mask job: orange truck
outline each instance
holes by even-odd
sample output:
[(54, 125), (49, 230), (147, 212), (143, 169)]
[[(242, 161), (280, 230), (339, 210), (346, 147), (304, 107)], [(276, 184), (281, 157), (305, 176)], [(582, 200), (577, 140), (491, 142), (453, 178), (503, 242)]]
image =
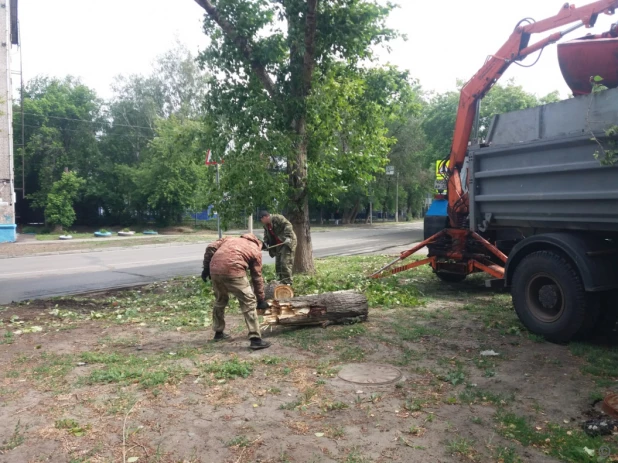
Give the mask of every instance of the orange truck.
[[(506, 42), (462, 88), (451, 150), (439, 170), (446, 184), (446, 198), (425, 218), (425, 240), (372, 275), (378, 278), (422, 265), (430, 265), (438, 278), (451, 283), (461, 281), (472, 273), (483, 272), (490, 276), (487, 285), (511, 289), (515, 309), (522, 323), (531, 331), (557, 342), (586, 337), (600, 327), (615, 326), (618, 313), (618, 164), (616, 142), (618, 131), (618, 89), (610, 88), (618, 86), (618, 29), (615, 25), (604, 34), (590, 35), (558, 45), (561, 71), (576, 97), (562, 102), (495, 116), (486, 140), (471, 141), (471, 135), (478, 112), (478, 103), (510, 66), (558, 41), (567, 34), (582, 27), (592, 28), (601, 14), (613, 15), (618, 7), (618, 0), (601, 0), (581, 7), (565, 4), (555, 16), (536, 22), (530, 19), (520, 21)], [(428, 256), (402, 266), (402, 261), (426, 246)], [(563, 28), (535, 42), (531, 41), (534, 35)], [(611, 89), (600, 92), (600, 83)]]

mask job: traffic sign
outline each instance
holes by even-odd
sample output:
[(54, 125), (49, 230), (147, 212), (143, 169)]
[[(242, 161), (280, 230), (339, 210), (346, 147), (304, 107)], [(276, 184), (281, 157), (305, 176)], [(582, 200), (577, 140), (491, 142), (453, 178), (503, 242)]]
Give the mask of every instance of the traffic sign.
[(212, 165), (223, 164), (224, 161), (222, 160), (218, 162), (212, 160), (212, 153), (210, 149), (209, 149), (206, 154), (205, 165)]

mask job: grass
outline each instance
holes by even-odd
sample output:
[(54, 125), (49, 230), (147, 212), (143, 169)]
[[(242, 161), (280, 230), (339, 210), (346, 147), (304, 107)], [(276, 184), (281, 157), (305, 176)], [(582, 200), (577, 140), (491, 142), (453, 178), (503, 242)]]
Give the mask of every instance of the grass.
[(246, 436), (237, 436), (232, 439), (226, 442), (225, 445), (227, 447), (248, 447), (251, 443), (249, 440)]
[(60, 235), (69, 235), (73, 237), (73, 239), (94, 239), (93, 233), (83, 233), (65, 232), (60, 233), (40, 234), (36, 235), (36, 241), (47, 241), (58, 240)]
[(459, 395), (459, 400), (463, 403), (469, 404), (480, 403), (489, 403), (501, 407), (514, 403), (515, 397), (514, 393), (504, 394), (496, 393), (474, 387), (466, 387)]
[(415, 398), (416, 399), (408, 400), (406, 401), (403, 406), (404, 409), (410, 411), (415, 412), (420, 411), (423, 409), (425, 401), (423, 399)]
[(618, 347), (599, 346), (591, 344), (579, 343), (571, 343), (569, 349), (573, 355), (583, 358), (586, 362), (582, 367), (583, 372), (594, 377), (597, 384), (602, 387), (607, 387), (613, 385), (618, 377)]
[(511, 413), (499, 413), (496, 418), (498, 422), (498, 431), (504, 438), (515, 440), (527, 447), (535, 447), (563, 462), (577, 463), (597, 461), (585, 449), (596, 450), (604, 446), (608, 446), (612, 454), (616, 454), (617, 446), (604, 440), (600, 437), (590, 437), (578, 429), (567, 429), (558, 425), (548, 423), (541, 426), (534, 426), (524, 417)]
[(514, 447), (510, 446), (511, 447), (501, 447), (495, 450), (494, 454), (496, 462), (505, 463), (523, 463), (522, 459), (518, 456), (516, 451)]
[(345, 403), (340, 401), (335, 401), (337, 402), (327, 403), (323, 408), (327, 411), (332, 411), (343, 410), (349, 408), (349, 405)]
[(62, 419), (55, 422), (55, 428), (65, 430), (70, 434), (74, 436), (79, 437), (84, 436), (90, 428), (90, 425), (82, 426), (74, 419)]
[(373, 257), (342, 257), (335, 259), (321, 259), (315, 261), (316, 270), (317, 274), (308, 276), (300, 275), (295, 280), (295, 291), (299, 294), (310, 294), (352, 289), (363, 291), (367, 297), (370, 306), (379, 306), (386, 307), (401, 306), (414, 307), (420, 304), (421, 292), (413, 285), (402, 286), (397, 275), (377, 280), (364, 278), (359, 278), (359, 275), (367, 276), (377, 269), (384, 259)]
[(25, 440), (24, 431), (20, 421), (18, 421), (14, 428), (13, 434), (6, 440), (2, 442), (2, 445), (0, 445), (0, 452), (12, 450), (23, 444)]
[(369, 463), (372, 461), (371, 460), (365, 457), (362, 452), (357, 449), (358, 448), (354, 448), (349, 451), (349, 452), (343, 461), (345, 463)]
[[(169, 356), (162, 355), (147, 357), (142, 357), (135, 355), (123, 355), (115, 353), (84, 352), (80, 357), (82, 361), (88, 364), (104, 364), (102, 368), (94, 369), (85, 379), (86, 384), (108, 384), (112, 383), (127, 384), (138, 384), (145, 388), (151, 388), (166, 384), (174, 384), (179, 382), (187, 373), (186, 369), (178, 366), (169, 360)], [(189, 357), (192, 352), (185, 352), (185, 355), (175, 355), (175, 357)]]
[(476, 453), (474, 446), (474, 441), (461, 437), (457, 437), (447, 441), (446, 449), (449, 454), (454, 455), (459, 455), (466, 458), (473, 460)]
[[(274, 329), (275, 349), (256, 355), (232, 346), (208, 343), (212, 289), (198, 278), (183, 278), (101, 296), (58, 298), (42, 308), (34, 301), (16, 306), (25, 310), (39, 309), (50, 317), (45, 321), (18, 319), (2, 311), (4, 333), (0, 331), (0, 343), (18, 343), (10, 349), (16, 352), (2, 377), (8, 391), (32, 387), (44, 393), (69, 389), (80, 402), (57, 410), (55, 427), (71, 437), (88, 436), (82, 442), (95, 438), (86, 422), (95, 423), (92, 417), (80, 411), (91, 407), (102, 421), (113, 420), (116, 426), (129, 414), (128, 429), (139, 427), (139, 413), (129, 413), (135, 404), (154, 409), (183, 397), (190, 411), (224, 407), (229, 403), (247, 410), (267, 406), (283, 416), (294, 415), (315, 423), (314, 431), (303, 434), (313, 439), (315, 430), (338, 442), (337, 462), (368, 462), (366, 447), (350, 447), (345, 426), (365, 426), (370, 434), (375, 427), (384, 430), (393, 425), (392, 411), (403, 410), (417, 421), (397, 422), (402, 435), (396, 448), (409, 452), (420, 450), (417, 438), (435, 433), (446, 424), (448, 440), (440, 441), (456, 459), (513, 463), (522, 462), (516, 450), (521, 443), (533, 455), (541, 451), (561, 461), (587, 461), (584, 448), (597, 449), (607, 441), (590, 438), (574, 428), (551, 424), (563, 422), (546, 402), (523, 401), (523, 393), (516, 398), (504, 377), (521, 349), (534, 349), (530, 369), (561, 364), (543, 352), (552, 347), (529, 335), (519, 324), (507, 295), (488, 292), (473, 280), (462, 285), (441, 285), (424, 269), (372, 282), (361, 278), (389, 260), (382, 256), (316, 260), (317, 274), (297, 276), (294, 291), (300, 294), (333, 289), (358, 289), (366, 292), (372, 307), (368, 323), (322, 328)], [(581, 365), (582, 373), (596, 379), (598, 386), (581, 390), (581, 398), (601, 399), (606, 386), (618, 380), (618, 350), (584, 343), (561, 348), (561, 362), (567, 366), (569, 350)], [(377, 393), (359, 386), (333, 396), (336, 373), (344, 363), (368, 361), (399, 365), (406, 378), (395, 385), (391, 392)], [(55, 354), (46, 337), (35, 341), (33, 337), (61, 333), (85, 323), (98, 328), (90, 346), (71, 354)], [(260, 432), (252, 423), (229, 424), (227, 415), (216, 424), (227, 428), (223, 443), (238, 457)], [(239, 331), (245, 330), (235, 301), (226, 312)], [(24, 443), (24, 429), (18, 428), (3, 446)], [(500, 357), (481, 357), (480, 350), (500, 349)], [(457, 423), (445, 423), (443, 417), (453, 413), (463, 414)], [(463, 423), (480, 436), (457, 435)], [(29, 323), (44, 326), (44, 333), (26, 332)], [(503, 439), (484, 441), (495, 430)], [(273, 277), (272, 265), (263, 269), (267, 279)], [(539, 423), (513, 412), (523, 410)], [(28, 335), (27, 349), (17, 348)], [(179, 345), (186, 334), (189, 347)], [(12, 333), (17, 325), (24, 334)], [(69, 407), (83, 407), (77, 414)], [(489, 414), (473, 415), (489, 408)], [(248, 449), (242, 458), (252, 458)], [(381, 410), (390, 411), (386, 420)], [(90, 391), (102, 392), (88, 397)], [(285, 345), (278, 352), (276, 344)], [(82, 458), (83, 452), (72, 456)]]
[(209, 373), (212, 373), (215, 378), (220, 379), (233, 379), (238, 377), (247, 378), (253, 371), (253, 367), (251, 363), (247, 361), (242, 361), (235, 357), (234, 359), (223, 361), (217, 361), (204, 365), (204, 370)]
[(343, 362), (358, 361), (362, 361), (365, 357), (365, 353), (363, 349), (357, 346), (350, 346), (352, 347), (347, 347), (338, 354), (338, 359)]

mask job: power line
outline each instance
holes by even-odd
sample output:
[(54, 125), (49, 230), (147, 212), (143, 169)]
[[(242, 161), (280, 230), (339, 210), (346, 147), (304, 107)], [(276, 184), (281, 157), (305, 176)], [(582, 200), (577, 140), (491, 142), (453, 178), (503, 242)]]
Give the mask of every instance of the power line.
[[(98, 124), (102, 125), (105, 123), (101, 122), (90, 121), (82, 119), (71, 118), (55, 116), (33, 113), (25, 112), (24, 114), (36, 116), (63, 120), (76, 121), (88, 123), (93, 124)], [(135, 126), (123, 124), (119, 124), (114, 122), (112, 125), (118, 127), (124, 127), (136, 129), (143, 129), (150, 130), (156, 132), (155, 130), (150, 127), (139, 126)]]
[[(116, 134), (115, 137), (125, 138), (127, 139), (134, 140), (135, 136), (133, 135), (121, 134)], [(23, 124), (23, 127), (35, 128), (36, 129), (46, 128), (46, 126), (38, 126), (26, 124)], [(64, 131), (78, 133), (82, 132), (80, 130), (68, 129), (61, 129)], [(144, 137), (144, 135), (142, 135), (142, 140)], [(50, 128), (54, 128), (56, 127), (52, 127)], [(23, 145), (18, 145), (21, 146)]]

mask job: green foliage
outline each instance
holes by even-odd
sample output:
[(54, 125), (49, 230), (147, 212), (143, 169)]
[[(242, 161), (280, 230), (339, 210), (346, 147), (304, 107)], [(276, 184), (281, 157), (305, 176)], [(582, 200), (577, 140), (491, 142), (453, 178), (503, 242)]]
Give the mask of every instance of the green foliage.
[[(199, 70), (195, 59), (185, 47), (178, 46), (158, 57), (151, 75), (119, 77), (113, 86), (114, 97), (104, 105), (95, 92), (71, 77), (61, 80), (38, 77), (28, 83), (24, 92), (26, 189), (33, 208), (43, 208), (50, 205), (56, 215), (71, 217), (67, 204), (56, 197), (48, 198), (53, 185), (65, 168), (75, 171), (88, 180), (80, 197), (76, 199), (77, 221), (90, 224), (99, 220), (98, 208), (102, 206), (106, 221), (128, 223), (147, 219), (151, 215), (161, 222), (169, 222), (169, 217), (180, 218), (189, 210), (201, 209), (204, 205), (204, 189), (212, 187), (212, 182), (203, 183), (203, 177), (195, 177), (192, 164), (203, 164), (205, 150), (199, 143), (198, 122), (203, 115), (202, 102), (207, 84), (205, 72)], [(15, 144), (21, 144), (21, 128), (20, 111), (15, 111)], [(188, 175), (187, 182), (194, 182), (189, 190), (179, 176)], [(21, 163), (16, 163), (16, 178), (21, 179)], [(161, 182), (161, 188), (156, 188), (156, 182)], [(169, 208), (177, 208), (172, 215)], [(181, 199), (174, 199), (177, 193)]]
[(139, 384), (145, 388), (150, 388), (165, 384), (174, 384), (186, 375), (186, 370), (168, 362), (168, 358), (162, 355), (149, 358), (130, 355), (85, 352), (80, 355), (83, 362), (90, 364), (103, 364), (104, 367), (93, 370), (86, 378), (86, 382), (90, 384), (102, 383), (106, 384), (113, 383), (128, 384), (132, 383)]
[(539, 429), (531, 424), (526, 418), (510, 413), (499, 413), (496, 418), (499, 424), (498, 431), (504, 438), (516, 440), (526, 447), (531, 446), (541, 450), (545, 453), (562, 461), (575, 463), (588, 462), (602, 462), (607, 460), (596, 455), (596, 451), (605, 445), (610, 449), (610, 453), (614, 454), (616, 450), (615, 446), (599, 437), (590, 437), (578, 429), (570, 430), (554, 424), (548, 423)]
[(618, 348), (606, 346), (597, 346), (589, 344), (579, 343), (571, 343), (569, 347), (573, 355), (584, 358), (587, 362), (581, 367), (584, 372), (594, 377), (600, 386), (608, 386), (614, 384), (618, 377)]
[(600, 76), (596, 75), (598, 76), (594, 76), (591, 80), (592, 89), (592, 93), (599, 93), (609, 89), (608, 88), (608, 87), (603, 84), (604, 79)]
[(246, 378), (251, 375), (253, 368), (250, 362), (240, 360), (236, 357), (226, 361), (216, 361), (205, 365), (204, 370), (209, 373), (213, 374), (216, 379), (232, 379), (238, 377)]
[[(428, 154), (432, 160), (444, 159), (450, 152), (459, 98), (459, 92), (448, 92), (434, 96), (425, 110), (425, 119), (422, 124), (431, 148)], [(494, 115), (534, 107), (540, 105), (558, 101), (558, 92), (553, 92), (541, 98), (524, 90), (511, 79), (504, 84), (497, 83), (488, 93), (481, 102), (481, 109), (479, 121), (479, 137), (482, 139), (486, 138), (490, 123)], [(459, 86), (464, 84), (460, 81)]]
[(324, 409), (327, 411), (334, 411), (341, 410), (349, 408), (348, 404), (345, 403), (340, 401), (335, 401), (337, 402), (327, 403), (325, 404)]
[(605, 135), (610, 139), (607, 143), (607, 147), (603, 146), (599, 140), (593, 135), (592, 140), (598, 144), (599, 150), (595, 151), (594, 156), (603, 166), (614, 166), (618, 161), (618, 146), (616, 140), (618, 140), (618, 126), (614, 125), (605, 131)]
[(226, 448), (227, 447), (245, 447), (249, 446), (251, 442), (249, 440), (246, 436), (237, 436), (225, 443)]
[(378, 279), (359, 278), (359, 275), (368, 275), (375, 270), (378, 261), (382, 263), (383, 259), (372, 257), (345, 257), (334, 259), (321, 259), (316, 261), (316, 275), (306, 276), (302, 275), (295, 279), (295, 289), (301, 294), (323, 293), (333, 291), (354, 289), (364, 292), (368, 299), (370, 306), (383, 306), (387, 307), (398, 306), (414, 307), (419, 304), (420, 291), (413, 285), (401, 285), (398, 277), (394, 276)]
[(74, 419), (62, 419), (60, 420), (56, 420), (55, 425), (55, 429), (62, 429), (67, 431), (68, 433), (78, 437), (84, 436), (90, 428), (90, 425), (82, 426)]
[(54, 226), (61, 226), (68, 229), (75, 221), (75, 212), (73, 208), (73, 203), (77, 196), (85, 181), (72, 172), (64, 172), (60, 180), (55, 182), (47, 196), (47, 204), (45, 210), (45, 217), (48, 224)]
[[(102, 102), (98, 99), (94, 91), (72, 77), (68, 77), (63, 80), (37, 77), (25, 85), (23, 106), (24, 110), (25, 165), (26, 189), (34, 207), (43, 209), (48, 203), (48, 196), (55, 181), (60, 178), (65, 168), (78, 172), (84, 176), (94, 175), (102, 161), (98, 147), (97, 134), (103, 127), (101, 112)], [(14, 143), (21, 145), (22, 128), (20, 110), (15, 110), (14, 115)], [(21, 163), (16, 163), (16, 179), (22, 178)]]
[(207, 149), (203, 142), (203, 134), (207, 127), (196, 121), (185, 120), (172, 116), (157, 123), (157, 136), (151, 141), (144, 160), (139, 169), (133, 171), (137, 194), (141, 197), (159, 224), (164, 225), (180, 222), (185, 210), (200, 211), (208, 205), (208, 192), (213, 189), (212, 174), (209, 179), (207, 167), (203, 165), (205, 154)]
[[(409, 106), (410, 80), (407, 74), (393, 68), (361, 65), (373, 61), (375, 46), (389, 41), (398, 35), (384, 25), (394, 6), (373, 0), (354, 0), (346, 2), (308, 2), (304, 0), (269, 2), (258, 0), (219, 0), (215, 3), (220, 17), (226, 21), (226, 31), (207, 13), (203, 28), (211, 41), (200, 57), (201, 64), (223, 78), (212, 79), (205, 106), (214, 127), (209, 145), (217, 157), (225, 157), (222, 175), (222, 189), (230, 195), (217, 203), (217, 208), (228, 221), (240, 212), (261, 206), (277, 210), (286, 205), (293, 221), (304, 234), (308, 228), (308, 196), (319, 203), (333, 201), (352, 184), (363, 190), (383, 167), (392, 141), (387, 135), (386, 122)], [(313, 264), (310, 260), (300, 263), (301, 270), (312, 270)], [(310, 4), (317, 5), (315, 17), (307, 13)]]
[(24, 430), (22, 425), (19, 419), (11, 436), (8, 439), (4, 440), (0, 446), (0, 450), (1, 452), (12, 450), (17, 447), (21, 445), (25, 442)]
[(447, 443), (447, 449), (448, 453), (453, 454), (457, 454), (467, 458), (471, 456), (475, 453), (474, 446), (474, 441), (461, 437), (455, 437), (457, 438), (450, 439)]

